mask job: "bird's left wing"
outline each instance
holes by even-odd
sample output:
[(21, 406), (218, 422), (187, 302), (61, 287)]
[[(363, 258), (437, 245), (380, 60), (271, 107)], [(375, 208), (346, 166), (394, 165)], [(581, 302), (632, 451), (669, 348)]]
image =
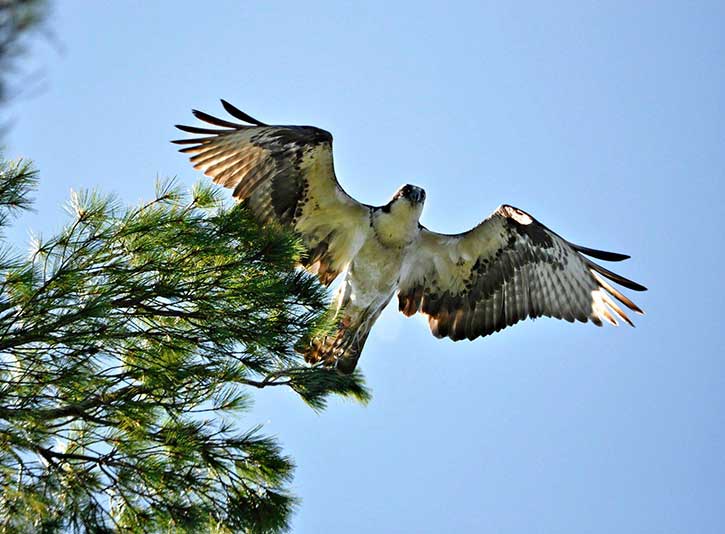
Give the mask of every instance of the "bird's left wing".
[(646, 288), (596, 264), (585, 256), (611, 261), (621, 261), (629, 256), (581, 247), (568, 242), (519, 209), (504, 205), (475, 228), (463, 234), (444, 235), (421, 228), (420, 243), (406, 261), (399, 284), (399, 309), (408, 316), (420, 311), (428, 316), (432, 333), (437, 337), (449, 337), (454, 340), (471, 339), (493, 333), (528, 317), (548, 316), (571, 321), (591, 321), (598, 325), (604, 320), (616, 325), (616, 320), (610, 309), (626, 322), (633, 324), (612, 296), (626, 307), (638, 313), (643, 313), (633, 302), (608, 283), (606, 278), (632, 290), (640, 291)]
[(369, 222), (369, 207), (356, 201), (341, 188), (334, 173), (332, 150), (332, 137), (329, 132), (312, 126), (272, 126), (263, 124), (222, 99), (222, 104), (229, 114), (247, 124), (241, 124), (222, 119), (194, 110), (194, 115), (201, 120), (220, 128), (204, 128), (176, 125), (183, 131), (203, 136), (171, 142), (189, 146), (179, 150), (192, 155), (190, 159), (196, 169), (201, 170), (219, 184), (232, 189), (234, 197), (241, 201), (246, 201), (257, 218), (264, 224), (276, 223), (298, 232), (308, 251), (303, 263), (308, 270), (317, 274), (323, 283), (329, 284), (353, 257)]

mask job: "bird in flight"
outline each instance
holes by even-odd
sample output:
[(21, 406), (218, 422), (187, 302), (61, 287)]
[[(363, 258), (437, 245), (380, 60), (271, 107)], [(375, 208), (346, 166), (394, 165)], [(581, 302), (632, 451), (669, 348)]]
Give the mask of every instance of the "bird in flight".
[(308, 362), (324, 362), (347, 374), (354, 371), (371, 328), (387, 304), (397, 294), (400, 311), (409, 316), (419, 312), (427, 316), (432, 334), (439, 338), (448, 337), (455, 341), (489, 335), (524, 319), (545, 316), (572, 321), (617, 324), (617, 317), (633, 326), (622, 306), (640, 314), (644, 312), (609, 282), (640, 292), (646, 288), (611, 271), (590, 260), (621, 261), (630, 256), (578, 246), (569, 242), (520, 209), (504, 204), (470, 231), (452, 235), (433, 232), (419, 223), (426, 195), (422, 187), (403, 185), (384, 206), (373, 206), (356, 201), (341, 188), (334, 171), (331, 133), (312, 126), (265, 125), (222, 99), (223, 107), (238, 123), (193, 110), (194, 116), (216, 128), (176, 125), (180, 130), (200, 136), (175, 141), (195, 166), (215, 182), (233, 190), (233, 197), (246, 203), (261, 224), (278, 224), (299, 234), (307, 250), (301, 264), (327, 286), (341, 274), (344, 278), (331, 304), (334, 309), (337, 330), (313, 341), (303, 349)]

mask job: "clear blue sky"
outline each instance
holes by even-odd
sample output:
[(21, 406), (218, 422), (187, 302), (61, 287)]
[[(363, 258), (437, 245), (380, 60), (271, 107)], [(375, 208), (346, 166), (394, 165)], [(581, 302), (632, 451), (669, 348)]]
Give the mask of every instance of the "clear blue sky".
[(434, 340), (424, 323), (388, 309), (372, 333), (360, 364), (375, 397), (367, 407), (337, 400), (317, 415), (289, 392), (263, 392), (245, 426), (263, 422), (299, 464), (292, 488), (305, 499), (294, 521), (295, 532), (398, 533), (725, 533), (725, 368), (723, 344), (723, 181), (725, 177), (725, 4), (721, 2), (324, 2), (139, 2), (58, 2), (50, 22), (58, 46), (37, 45), (33, 65), (43, 70), (44, 89), (15, 101), (6, 152), (33, 158), (43, 174), (35, 213), (23, 219), (14, 238), (26, 242), (28, 228), (49, 233), (60, 224), (70, 188), (97, 187), (133, 203), (152, 194), (155, 176), (176, 176), (189, 186), (199, 178), (168, 140), (177, 136), (172, 124), (191, 121), (190, 107), (219, 113), (218, 97), (225, 98), (263, 121), (319, 125), (335, 134), (336, 169), (349, 193), (368, 203), (384, 203), (402, 182), (423, 185), (429, 194), (422, 222), (434, 230), (454, 232), (468, 229), (504, 202), (521, 207), (573, 242), (633, 255), (618, 271), (651, 288), (635, 297), (648, 314), (637, 318), (637, 328), (600, 328), (541, 319), (472, 343)]

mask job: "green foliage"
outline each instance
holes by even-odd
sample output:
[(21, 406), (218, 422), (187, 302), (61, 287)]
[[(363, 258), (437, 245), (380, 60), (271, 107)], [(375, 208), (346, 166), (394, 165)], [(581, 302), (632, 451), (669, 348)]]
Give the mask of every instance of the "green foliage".
[(42, 22), (48, 11), (46, 0), (0, 0), (0, 102), (6, 100), (9, 95), (13, 79), (24, 72), (18, 66), (18, 59), (24, 55), (28, 40), (34, 31), (40, 28)]
[[(274, 532), (286, 529), (296, 500), (286, 488), (294, 466), (272, 439), (260, 435), (259, 428), (241, 432), (238, 426), (255, 388), (288, 386), (315, 409), (322, 409), (330, 393), (365, 401), (369, 397), (359, 374), (344, 376), (328, 368), (306, 366), (293, 347), (325, 325), (326, 292), (311, 275), (293, 269), (302, 248), (293, 236), (278, 230), (261, 230), (243, 206), (225, 208), (216, 189), (199, 185), (186, 195), (170, 182), (160, 185), (153, 200), (139, 207), (125, 208), (116, 200), (92, 192), (74, 193), (67, 207), (71, 222), (51, 239), (36, 238), (29, 258), (21, 259), (5, 254), (0, 259), (0, 485), (0, 532), (111, 531), (152, 532)], [(12, 212), (28, 206), (27, 196), (36, 175), (26, 163), (0, 162), (0, 224), (6, 224)]]

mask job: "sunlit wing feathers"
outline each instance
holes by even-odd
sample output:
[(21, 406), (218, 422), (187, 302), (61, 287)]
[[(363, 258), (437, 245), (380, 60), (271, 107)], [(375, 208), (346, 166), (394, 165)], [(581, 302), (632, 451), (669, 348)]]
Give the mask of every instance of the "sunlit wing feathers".
[(609, 261), (621, 261), (629, 256), (586, 248), (571, 244), (519, 209), (509, 206), (502, 206), (478, 226), (466, 233), (455, 235), (438, 234), (421, 227), (421, 243), (406, 265), (399, 286), (399, 309), (408, 316), (420, 311), (428, 316), (432, 333), (438, 337), (449, 337), (454, 340), (473, 339), (493, 333), (529, 317), (549, 316), (570, 321), (591, 321), (600, 326), (604, 320), (617, 325), (616, 315), (629, 324), (633, 324), (619, 304), (637, 313), (643, 313), (633, 302), (608, 283), (606, 279), (633, 290), (642, 291), (646, 288), (606, 269), (588, 259), (585, 255)]
[(308, 270), (317, 273), (323, 283), (329, 284), (353, 257), (363, 228), (367, 227), (369, 215), (368, 207), (355, 201), (340, 187), (334, 172), (332, 152), (332, 137), (329, 132), (312, 126), (272, 126), (264, 124), (222, 100), (223, 107), (235, 118), (249, 124), (241, 124), (212, 116), (206, 113), (194, 110), (194, 116), (216, 128), (176, 125), (180, 130), (201, 136), (172, 142), (186, 146), (179, 151), (189, 154), (195, 169), (202, 171), (215, 182), (231, 189), (238, 200), (246, 202), (262, 223), (277, 223), (295, 230), (301, 235), (308, 250), (304, 263)]

